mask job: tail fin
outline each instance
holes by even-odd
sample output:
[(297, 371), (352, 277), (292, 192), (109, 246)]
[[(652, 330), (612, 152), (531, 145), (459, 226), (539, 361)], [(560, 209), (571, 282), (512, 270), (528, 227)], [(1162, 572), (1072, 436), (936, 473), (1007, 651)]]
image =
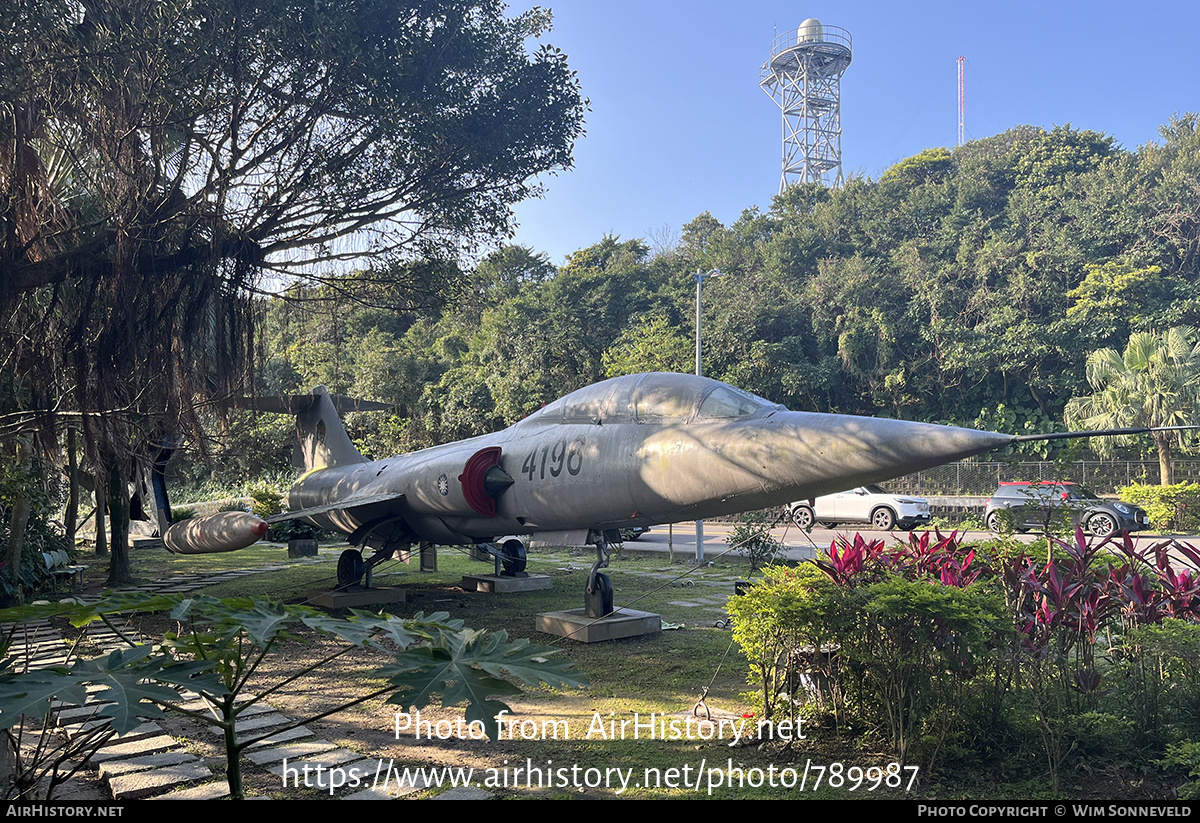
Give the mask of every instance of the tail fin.
[(324, 386), (317, 386), (310, 394), (275, 397), (239, 398), (234, 405), (266, 412), (290, 413), (296, 416), (297, 443), (293, 458), (294, 465), (304, 471), (369, 462), (357, 450), (344, 428), (339, 412), (386, 410), (392, 408), (387, 404), (341, 396), (330, 395)]
[(306, 408), (296, 410), (296, 427), (297, 441), (293, 461), (295, 466), (306, 471), (314, 469), (368, 462), (358, 451), (348, 436), (338, 412), (339, 404), (334, 400), (344, 400), (354, 403), (351, 398), (336, 398), (328, 393), (324, 386), (317, 386), (308, 397), (312, 399)]

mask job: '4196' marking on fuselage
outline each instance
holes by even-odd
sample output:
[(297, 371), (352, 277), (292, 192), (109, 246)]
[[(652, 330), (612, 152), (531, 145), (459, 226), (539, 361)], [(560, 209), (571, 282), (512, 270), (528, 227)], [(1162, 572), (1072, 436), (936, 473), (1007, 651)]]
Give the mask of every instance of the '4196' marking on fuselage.
[(522, 464), (522, 472), (528, 480), (545, 480), (548, 474), (552, 479), (560, 476), (564, 470), (571, 476), (578, 475), (582, 468), (583, 459), (582, 448), (584, 444), (583, 437), (569, 441), (564, 439), (552, 445), (548, 444), (529, 453)]

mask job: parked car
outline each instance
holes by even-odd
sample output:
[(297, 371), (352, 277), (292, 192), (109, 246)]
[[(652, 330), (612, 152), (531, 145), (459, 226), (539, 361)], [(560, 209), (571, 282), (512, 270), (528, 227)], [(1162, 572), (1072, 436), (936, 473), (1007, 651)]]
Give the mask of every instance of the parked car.
[(1127, 530), (1132, 532), (1147, 528), (1149, 524), (1147, 513), (1136, 505), (1116, 500), (1107, 500), (1099, 497), (1087, 489), (1070, 482), (1019, 482), (1003, 482), (989, 500), (985, 509), (985, 521), (990, 531), (999, 532), (1006, 526), (1005, 520), (1011, 520), (1011, 527), (1019, 532), (1050, 527), (1081, 526), (1092, 535), (1105, 536)]
[(795, 524), (804, 530), (815, 524), (831, 528), (844, 523), (866, 523), (877, 529), (889, 530), (897, 526), (906, 530), (930, 521), (930, 510), (928, 501), (922, 498), (905, 495), (892, 495), (878, 485), (868, 485), (816, 498), (811, 505), (807, 500), (795, 502), (789, 505), (789, 512)]
[(643, 535), (651, 530), (650, 527), (637, 527), (621, 528), (621, 533), (622, 541), (636, 541)]

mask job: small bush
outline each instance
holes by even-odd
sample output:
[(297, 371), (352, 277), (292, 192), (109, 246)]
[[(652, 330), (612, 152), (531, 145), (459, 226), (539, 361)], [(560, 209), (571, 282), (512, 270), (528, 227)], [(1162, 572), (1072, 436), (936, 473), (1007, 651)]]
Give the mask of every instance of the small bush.
[(1169, 486), (1136, 484), (1120, 488), (1118, 494), (1122, 500), (1137, 504), (1146, 510), (1152, 525), (1158, 530), (1175, 533), (1193, 533), (1200, 529), (1200, 483), (1180, 483)]
[(783, 544), (771, 535), (772, 520), (761, 512), (749, 512), (742, 515), (732, 534), (727, 540), (729, 547), (738, 549), (746, 554), (750, 561), (752, 573), (773, 560), (783, 548)]
[(249, 495), (252, 500), (251, 512), (259, 517), (266, 518), (281, 513), (283, 495), (265, 486), (260, 486), (250, 490)]

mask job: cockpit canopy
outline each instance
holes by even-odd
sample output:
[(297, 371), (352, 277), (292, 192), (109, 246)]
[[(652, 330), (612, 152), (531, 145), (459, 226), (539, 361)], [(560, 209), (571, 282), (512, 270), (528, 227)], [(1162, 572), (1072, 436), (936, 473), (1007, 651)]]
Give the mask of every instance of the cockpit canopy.
[(543, 422), (588, 423), (676, 423), (745, 417), (764, 409), (780, 410), (784, 408), (757, 396), (712, 379), (683, 374), (654, 372), (617, 377), (577, 390), (550, 404), (527, 419)]

